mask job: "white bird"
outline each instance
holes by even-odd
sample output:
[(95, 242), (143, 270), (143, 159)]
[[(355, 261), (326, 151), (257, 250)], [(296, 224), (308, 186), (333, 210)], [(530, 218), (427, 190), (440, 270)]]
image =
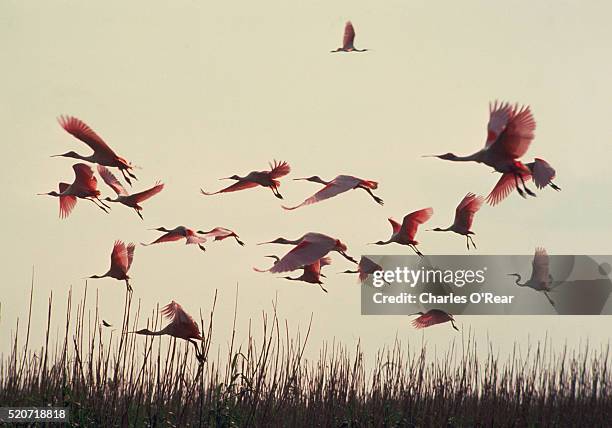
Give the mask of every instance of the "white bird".
[(553, 307), (555, 304), (548, 294), (551, 290), (551, 286), (553, 279), (549, 272), (549, 256), (544, 248), (538, 247), (535, 251), (534, 257), (532, 263), (532, 269), (531, 278), (526, 282), (521, 284), (521, 275), (517, 273), (507, 274), (516, 277), (515, 285), (532, 288), (537, 291), (542, 291)]

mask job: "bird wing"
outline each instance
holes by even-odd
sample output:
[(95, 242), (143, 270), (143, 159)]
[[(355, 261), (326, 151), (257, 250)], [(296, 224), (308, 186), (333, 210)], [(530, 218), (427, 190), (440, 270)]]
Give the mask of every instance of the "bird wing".
[(518, 109), (518, 106), (510, 107), (506, 105), (506, 110), (509, 114), (509, 118), (503, 130), (497, 136), (494, 141), (487, 144), (487, 148), (498, 156), (509, 159), (516, 159), (522, 157), (528, 149), (534, 137), (536, 123), (530, 110), (530, 106), (524, 106)]
[(202, 244), (206, 242), (208, 240), (204, 237), (202, 237), (198, 235), (194, 232), (190, 230), (187, 233), (186, 239), (186, 243), (187, 245), (192, 244)]
[(362, 283), (367, 279), (368, 275), (374, 273), (374, 272), (383, 270), (381, 266), (374, 262), (370, 259), (366, 257), (362, 256), (359, 263), (359, 279)]
[(331, 265), (332, 261), (330, 257), (322, 257), (319, 261), (321, 267), (329, 265)]
[(126, 271), (129, 270), (133, 261), (134, 253), (135, 249), (135, 245), (134, 243), (130, 243), (127, 247), (127, 267)]
[(428, 327), (437, 324), (448, 321), (445, 316), (443, 319), (443, 313), (437, 312), (429, 311), (422, 315), (421, 315), (412, 321), (412, 324), (415, 328), (420, 329)]
[[(515, 177), (513, 173), (504, 173), (500, 178), (495, 186), (487, 197), (486, 199), (487, 203), (493, 206), (499, 203), (507, 197), (516, 187), (516, 182)], [(523, 181), (529, 181), (531, 178), (531, 174), (522, 174)]]
[(129, 194), (116, 177), (109, 169), (102, 165), (98, 165), (97, 168), (98, 172), (102, 178), (105, 183), (115, 191), (117, 195), (122, 196), (128, 196)]
[(137, 203), (143, 202), (144, 201), (148, 199), (162, 191), (164, 187), (164, 183), (157, 182), (155, 186), (147, 190), (137, 193), (133, 194), (132, 196)]
[(63, 128), (72, 135), (86, 144), (95, 152), (103, 152), (108, 156), (115, 157), (117, 156), (113, 150), (104, 142), (102, 138), (95, 133), (90, 127), (78, 118), (71, 116), (62, 116), (57, 120)]
[(422, 224), (431, 218), (433, 214), (433, 209), (430, 207), (420, 210), (416, 211), (405, 216), (403, 220), (401, 228), (403, 229), (407, 236), (409, 240), (414, 240), (418, 227), (418, 225)]
[(393, 229), (393, 232), (394, 234), (398, 232), (401, 228), (401, 224), (391, 218), (387, 218), (390, 223)]
[(511, 116), (512, 109), (509, 103), (503, 103), (499, 104), (496, 100), (494, 104), (489, 103), (489, 109), (490, 113), (489, 120), (487, 127), (487, 138), (485, 148), (487, 148), (497, 140), (499, 136), (504, 130)]
[(183, 309), (181, 305), (174, 301), (170, 301), (172, 302), (162, 308), (161, 312), (163, 316), (171, 321), (177, 328), (181, 328), (181, 333), (185, 333), (183, 337), (187, 338), (194, 337), (192, 338), (202, 339), (198, 325), (192, 317)]
[(293, 210), (300, 207), (316, 203), (328, 199), (352, 189), (354, 189), (361, 181), (361, 179), (349, 176), (338, 176), (313, 195), (305, 200), (299, 205), (292, 207), (282, 206), (286, 210)]
[(269, 272), (274, 273), (279, 273), (292, 271), (313, 263), (318, 260), (329, 252), (329, 247), (320, 242), (303, 241), (290, 251), (269, 269)]
[(73, 165), (73, 169), (75, 174), (75, 180), (73, 184), (77, 188), (92, 192), (97, 192), (97, 180), (94, 175), (92, 168), (87, 165), (83, 163), (78, 163)]
[(232, 236), (235, 234), (233, 231), (226, 228), (220, 227), (215, 227), (215, 228), (208, 232), (206, 232), (204, 236), (208, 238), (223, 238), (227, 237)]
[(181, 234), (175, 231), (171, 231), (166, 233), (154, 241), (148, 244), (141, 244), (146, 246), (165, 242), (171, 242), (179, 240), (185, 237)]
[(205, 195), (212, 195), (220, 193), (232, 192), (241, 190), (249, 188), (255, 187), (259, 184), (251, 181), (239, 181), (225, 188), (215, 192), (206, 192), (201, 189), (201, 193)]
[(343, 40), (343, 49), (348, 49), (353, 48), (354, 44), (355, 33), (354, 28), (351, 22), (352, 21), (347, 21), (345, 25), (344, 35)]
[(534, 181), (536, 187), (541, 189), (549, 184), (555, 178), (556, 172), (555, 170), (549, 163), (542, 159), (536, 158), (533, 164), (532, 173)]
[(539, 247), (536, 248), (532, 264), (532, 271), (531, 280), (542, 286), (546, 287), (549, 282), (549, 256), (544, 248)]
[(70, 185), (66, 183), (61, 182), (59, 185), (59, 191), (60, 195), (59, 199), (60, 205), (60, 218), (66, 218), (71, 212), (75, 206), (77, 202), (77, 198), (72, 195), (61, 195)]
[(116, 269), (126, 274), (129, 267), (129, 263), (128, 252), (125, 245), (122, 241), (116, 240), (114, 244), (113, 250), (111, 256), (111, 271)]
[(274, 160), (274, 163), (269, 163), (270, 167), (270, 176), (272, 179), (276, 179), (284, 176), (290, 173), (291, 169), (288, 163), (284, 161), (280, 162)]
[(481, 208), (484, 199), (480, 196), (476, 196), (476, 195), (472, 193), (468, 193), (459, 204), (456, 209), (454, 224), (459, 227), (468, 231), (471, 227), (475, 213)]

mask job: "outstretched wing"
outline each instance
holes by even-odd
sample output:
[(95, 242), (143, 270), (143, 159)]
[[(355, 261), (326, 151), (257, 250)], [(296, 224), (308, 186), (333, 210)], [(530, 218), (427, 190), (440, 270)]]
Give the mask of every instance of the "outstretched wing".
[(76, 188), (95, 193), (97, 192), (97, 180), (94, 175), (92, 168), (87, 165), (83, 163), (78, 163), (73, 165), (73, 169), (75, 174), (75, 180), (73, 184)]
[(399, 232), (399, 231), (401, 228), (401, 224), (391, 218), (387, 218), (390, 223), (392, 227), (393, 231), (394, 234)]
[(114, 244), (113, 250), (111, 256), (111, 270), (116, 269), (126, 274), (129, 267), (129, 261), (128, 252), (123, 241), (117, 240)]
[(171, 231), (173, 232), (168, 232), (163, 235), (154, 241), (148, 244), (144, 244), (144, 243), (141, 245), (146, 246), (165, 242), (171, 242), (179, 240), (185, 237), (181, 234), (177, 232)]
[(350, 49), (354, 47), (354, 43), (355, 33), (354, 28), (351, 22), (352, 21), (347, 21), (345, 25), (344, 35), (343, 40), (343, 49)]
[(476, 195), (472, 193), (468, 193), (459, 204), (456, 209), (454, 224), (468, 231), (471, 227), (475, 213), (481, 208), (484, 198)]
[(433, 214), (433, 209), (431, 207), (416, 211), (405, 216), (401, 227), (406, 234), (409, 240), (414, 240), (417, 230), (419, 225), (429, 220)]
[(202, 339), (202, 337), (198, 325), (192, 317), (183, 309), (181, 305), (174, 301), (170, 301), (172, 302), (162, 308), (161, 312), (163, 316), (171, 321), (178, 331), (176, 332), (185, 333), (178, 335), (184, 338), (191, 338)]
[(377, 271), (382, 271), (383, 269), (381, 266), (374, 262), (370, 259), (364, 256), (362, 256), (359, 263), (359, 278), (360, 282), (364, 282), (367, 278), (369, 274), (372, 274)]
[(534, 182), (537, 188), (543, 188), (550, 184), (555, 177), (556, 173), (555, 169), (547, 162), (543, 159), (535, 158), (533, 165), (532, 172)]
[[(505, 110), (505, 114), (509, 115), (507, 122), (501, 131), (493, 141), (487, 143), (487, 148), (498, 156), (509, 159), (516, 159), (522, 157), (528, 149), (534, 137), (536, 123), (530, 110), (530, 106), (524, 106), (519, 109), (515, 106), (511, 108), (506, 104), (502, 105)], [(491, 137), (491, 130), (489, 136)]]
[(200, 236), (194, 232), (190, 230), (187, 233), (186, 240), (186, 244), (202, 244), (206, 242), (208, 240), (204, 237)]
[(286, 210), (293, 210), (300, 207), (316, 203), (328, 199), (352, 189), (354, 189), (361, 181), (361, 179), (350, 176), (338, 176), (323, 188), (297, 206), (291, 207), (282, 206)]
[(290, 251), (269, 269), (269, 272), (274, 273), (279, 273), (292, 271), (313, 263), (326, 255), (329, 251), (327, 246), (320, 243), (305, 241), (303, 241)]
[(444, 322), (449, 320), (448, 316), (443, 312), (436, 310), (431, 310), (418, 317), (412, 321), (412, 324), (415, 328), (420, 329)]
[(147, 190), (137, 193), (133, 194), (132, 196), (136, 201), (138, 203), (142, 202), (161, 192), (164, 188), (164, 184), (159, 182), (157, 182), (155, 186)]
[(77, 197), (70, 195), (61, 195), (70, 185), (66, 183), (61, 182), (59, 185), (59, 191), (60, 195), (59, 199), (60, 205), (60, 218), (67, 218), (75, 206), (77, 202)]
[[(487, 197), (486, 201), (489, 205), (494, 206), (499, 203), (507, 197), (516, 187), (516, 181), (515, 177), (513, 173), (504, 173), (500, 178), (495, 186)], [(523, 180), (527, 181), (531, 179), (531, 174), (522, 174)]]
[(544, 248), (539, 247), (536, 248), (532, 264), (532, 274), (531, 279), (540, 285), (544, 286), (545, 289), (549, 282), (549, 256)]
[(249, 181), (239, 181), (225, 188), (215, 192), (206, 192), (201, 189), (201, 193), (205, 195), (212, 195), (220, 193), (232, 192), (250, 188), (255, 187), (259, 184)]
[(98, 165), (97, 168), (98, 172), (102, 178), (105, 183), (114, 190), (117, 195), (124, 196), (128, 196), (129, 194), (116, 177), (109, 169), (102, 165)]
[(290, 173), (291, 169), (288, 163), (284, 161), (280, 162), (274, 160), (274, 164), (270, 163), (270, 176), (272, 179), (276, 179), (284, 176)]
[(133, 243), (129, 243), (126, 249), (127, 251), (127, 267), (126, 271), (129, 270), (133, 261), (134, 254), (135, 248), (135, 244)]
[(104, 142), (102, 138), (95, 133), (90, 127), (78, 118), (71, 116), (59, 116), (58, 121), (63, 128), (72, 135), (86, 144), (95, 152), (99, 152), (112, 157), (116, 157), (115, 152)]

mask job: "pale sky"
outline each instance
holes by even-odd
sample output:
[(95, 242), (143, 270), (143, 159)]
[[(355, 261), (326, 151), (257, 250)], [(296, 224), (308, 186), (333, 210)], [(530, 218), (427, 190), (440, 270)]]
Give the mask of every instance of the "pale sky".
[[(338, 255), (327, 271), (327, 295), (314, 286), (300, 285), (251, 270), (269, 265), (264, 255), (286, 252), (289, 247), (254, 245), (277, 237), (296, 238), (311, 230), (330, 234), (346, 242), (353, 257), (374, 251), (364, 243), (389, 238), (388, 217), (402, 218), (406, 213), (432, 205), (435, 214), (428, 226), (449, 226), (457, 204), (468, 191), (486, 195), (499, 178), (483, 166), (420, 158), (424, 154), (452, 152), (468, 155), (484, 145), (489, 102), (497, 99), (531, 105), (537, 124), (535, 139), (525, 159), (544, 158), (556, 168), (559, 194), (548, 187), (526, 202), (515, 193), (497, 207), (483, 207), (474, 221), (478, 254), (532, 254), (535, 246), (545, 246), (550, 254), (608, 254), (612, 253), (611, 144), (612, 57), (610, 51), (612, 5), (603, 1), (430, 2), (413, 0), (372, 2), (352, 1), (267, 1), (232, 3), (206, 1), (142, 2), (5, 1), (0, 4), (0, 48), (4, 56), (0, 86), (0, 136), (5, 153), (0, 175), (4, 186), (2, 215), (4, 249), (1, 337), (8, 337), (17, 317), (26, 317), (31, 267), (36, 269), (33, 341), (42, 340), (47, 297), (52, 290), (57, 303), (54, 321), (62, 322), (65, 298), (71, 284), (79, 297), (85, 276), (107, 272), (113, 241), (150, 242), (160, 235), (146, 228), (183, 225), (204, 230), (221, 225), (235, 230), (248, 245), (240, 249), (232, 240), (208, 244), (206, 253), (180, 243), (137, 248), (131, 274), (134, 293), (145, 313), (174, 299), (194, 314), (208, 311), (215, 288), (219, 290), (215, 337), (222, 344), (230, 327), (236, 282), (240, 287), (238, 329), (245, 334), (249, 317), (258, 322), (277, 294), (280, 317), (303, 329), (314, 312), (309, 352), (316, 356), (323, 339), (337, 338), (352, 348), (359, 336), (368, 352), (392, 343), (396, 335), (406, 344), (424, 339), (442, 349), (455, 333), (447, 324), (420, 332), (409, 327), (407, 316), (360, 316), (359, 289), (354, 276), (334, 274), (353, 267)], [(130, 209), (114, 204), (110, 216), (82, 201), (67, 220), (58, 219), (58, 200), (34, 194), (57, 189), (58, 181), (73, 181), (72, 160), (48, 156), (72, 150), (89, 155), (89, 148), (62, 130), (55, 119), (65, 113), (83, 119), (121, 155), (140, 167), (133, 191), (143, 190), (162, 179), (167, 189), (144, 204), (144, 223)], [(199, 187), (214, 191), (224, 184), (217, 178), (262, 169), (273, 159), (289, 161), (292, 171), (279, 188), (288, 204), (298, 203), (320, 188), (315, 184), (290, 179), (317, 174), (327, 179), (343, 173), (378, 181), (384, 208), (375, 204), (365, 192), (355, 191), (307, 208), (285, 212), (269, 190), (261, 188), (213, 197), (200, 196)], [(594, 346), (609, 340), (611, 317), (460, 317), (459, 326), (499, 346), (547, 337), (560, 344), (589, 339)], [(119, 324), (125, 285), (110, 278), (90, 283), (90, 291), (99, 290), (102, 317)], [(424, 254), (464, 254), (466, 241), (457, 235), (418, 233)], [(329, 54), (341, 44), (344, 21), (351, 19), (357, 32), (356, 46), (372, 50), (361, 54)], [(377, 247), (379, 254), (412, 254), (408, 247)], [(113, 192), (99, 180), (105, 196)]]

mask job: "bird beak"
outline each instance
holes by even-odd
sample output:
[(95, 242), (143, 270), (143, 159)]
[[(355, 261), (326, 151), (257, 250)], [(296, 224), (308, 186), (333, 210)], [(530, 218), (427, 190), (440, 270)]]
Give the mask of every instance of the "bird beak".
[(308, 178), (295, 178), (292, 180), (305, 180)]

